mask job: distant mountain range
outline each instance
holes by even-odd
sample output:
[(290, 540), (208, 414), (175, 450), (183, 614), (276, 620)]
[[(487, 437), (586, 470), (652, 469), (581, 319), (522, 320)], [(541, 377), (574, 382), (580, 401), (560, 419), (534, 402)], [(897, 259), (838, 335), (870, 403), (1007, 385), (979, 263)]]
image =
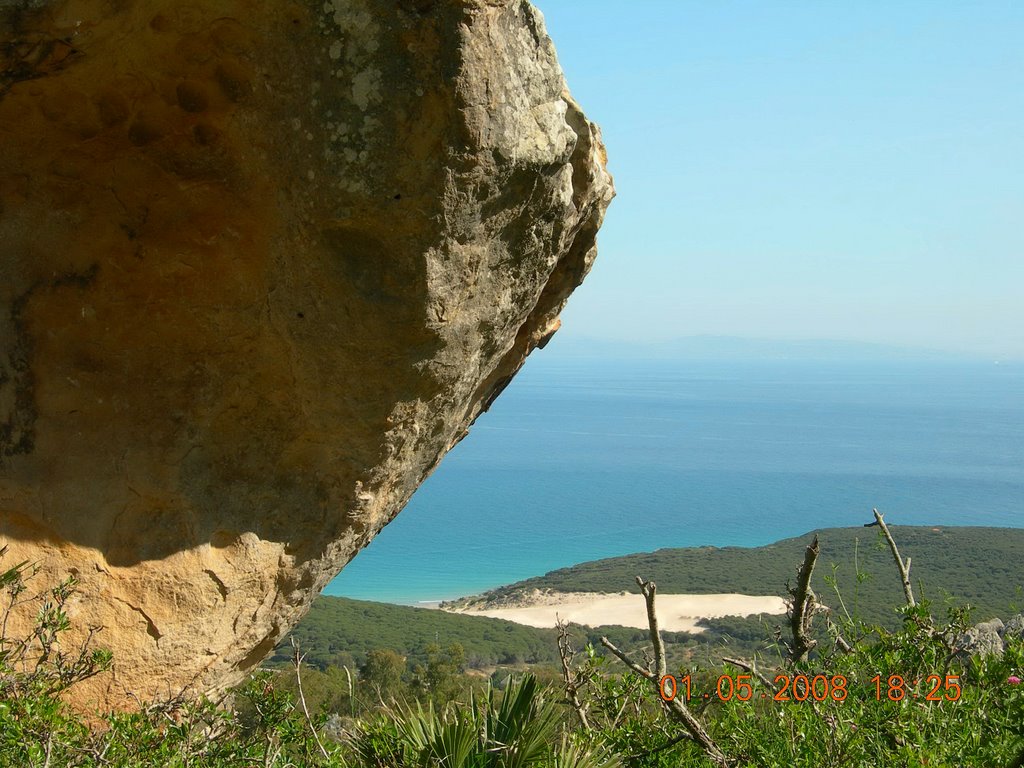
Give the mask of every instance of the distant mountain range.
[(787, 360), (800, 361), (932, 361), (965, 362), (986, 360), (979, 356), (946, 351), (866, 342), (820, 339), (794, 340), (777, 340), (724, 336), (699, 335), (658, 342), (638, 343), (620, 340), (591, 339), (569, 336), (561, 338), (556, 334), (550, 345), (562, 358), (600, 358), (666, 360), (749, 361)]

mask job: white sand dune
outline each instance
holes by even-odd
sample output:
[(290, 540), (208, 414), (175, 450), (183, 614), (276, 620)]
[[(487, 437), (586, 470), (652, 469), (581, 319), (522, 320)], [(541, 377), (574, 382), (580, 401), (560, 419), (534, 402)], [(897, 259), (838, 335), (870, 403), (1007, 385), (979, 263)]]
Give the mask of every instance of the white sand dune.
[[(588, 626), (617, 625), (641, 628), (647, 628), (646, 604), (642, 596), (637, 594), (566, 593), (551, 592), (537, 595), (536, 603), (510, 607), (460, 609), (456, 612), (499, 618), (534, 627), (555, 627), (558, 617), (564, 621)], [(786, 613), (785, 600), (776, 596), (756, 596), (730, 593), (726, 594), (657, 594), (656, 606), (660, 627), (666, 631), (700, 632), (704, 629), (696, 624), (699, 619), (762, 614), (776, 615)]]

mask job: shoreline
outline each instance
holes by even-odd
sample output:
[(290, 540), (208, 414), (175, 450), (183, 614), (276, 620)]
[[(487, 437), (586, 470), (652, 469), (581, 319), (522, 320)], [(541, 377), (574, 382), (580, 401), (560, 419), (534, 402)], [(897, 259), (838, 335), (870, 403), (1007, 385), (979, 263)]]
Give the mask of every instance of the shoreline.
[[(812, 535), (818, 535), (835, 550), (831, 556), (849, 560), (858, 539), (862, 543), (873, 540), (868, 528), (853, 523), (836, 527), (818, 528), (791, 535), (787, 530), (765, 543), (740, 542), (694, 545), (675, 545), (636, 551), (630, 554), (580, 556), (572, 566), (555, 562), (535, 568), (534, 575), (502, 574), (481, 582), (481, 572), (474, 560), (459, 561), (459, 575), (447, 564), (442, 578), (430, 570), (427, 580), (391, 570), (367, 573), (359, 570), (360, 559), (352, 562), (341, 575), (327, 584), (322, 595), (434, 609), (434, 603), (459, 604), (472, 599), (485, 599), (534, 588), (574, 591), (582, 589), (613, 592), (633, 583), (637, 567), (646, 568), (638, 558), (651, 557), (673, 564), (669, 571), (650, 573), (666, 592), (685, 593), (700, 591), (754, 594), (777, 586), (781, 589), (802, 557), (804, 547)], [(1024, 539), (1024, 523), (1015, 518), (1014, 524), (980, 524), (976, 520), (902, 522), (893, 517), (892, 528), (908, 546), (926, 545), (933, 562), (940, 562), (943, 556), (932, 543), (944, 538), (954, 549), (969, 547), (973, 557), (985, 557), (989, 547), (977, 544), (985, 539), (1018, 541), (1014, 552), (1019, 552)], [(712, 578), (690, 582), (671, 573), (685, 562), (708, 563), (719, 557), (749, 564), (733, 575), (716, 572)], [(783, 572), (776, 569), (770, 583), (748, 578), (746, 574), (759, 572), (753, 563), (773, 565), (789, 549), (792, 556)], [(624, 569), (620, 578), (610, 579), (600, 577), (600, 568)], [(879, 568), (892, 568), (891, 559)]]
[[(486, 600), (462, 601), (437, 607), (448, 612), (504, 619), (528, 626), (543, 628), (555, 627), (558, 620), (593, 627), (609, 625), (617, 625), (644, 629), (648, 627), (645, 600), (638, 593), (592, 593), (544, 591), (535, 590), (493, 602)], [(749, 595), (737, 593), (703, 594), (659, 594), (656, 604), (660, 627), (665, 631), (698, 634), (705, 630), (696, 623), (702, 619), (730, 616), (779, 615), (786, 613), (785, 599), (777, 596)]]

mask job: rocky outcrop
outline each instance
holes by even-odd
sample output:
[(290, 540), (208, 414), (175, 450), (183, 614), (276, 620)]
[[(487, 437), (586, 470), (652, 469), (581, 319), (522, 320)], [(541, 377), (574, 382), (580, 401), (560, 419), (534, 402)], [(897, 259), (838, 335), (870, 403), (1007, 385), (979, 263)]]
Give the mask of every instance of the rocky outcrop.
[(983, 656), (988, 655), (1001, 655), (1011, 642), (1024, 639), (1024, 615), (1019, 614), (1010, 618), (1005, 624), (1001, 619), (997, 618), (974, 625), (961, 635), (956, 646), (960, 656), (965, 657), (975, 655)]
[[(74, 574), (81, 583), (69, 617), (78, 630), (102, 625), (97, 641), (115, 652), (115, 671), (80, 690), (81, 700), (127, 706), (126, 694), (219, 693), (259, 663), (306, 610), (312, 598), (403, 506), (417, 486), (501, 391), (529, 354), (556, 330), (561, 307), (592, 265), (597, 230), (613, 192), (598, 131), (569, 97), (540, 13), (522, 0), (304, 0), (291, 2), (144, 0), (3, 2), (0, 9), (0, 544), (9, 545), (8, 562), (36, 561), (40, 586)], [(27, 606), (7, 631), (23, 631), (36, 607)]]
[(961, 637), (958, 646), (965, 655), (1000, 655), (1003, 651), (1002, 631), (1004, 627), (1003, 622), (997, 618), (989, 621), (978, 623), (966, 631)]
[(1005, 645), (1014, 640), (1024, 640), (1024, 614), (1017, 614), (1009, 619), (1004, 625), (1002, 633), (1002, 637)]

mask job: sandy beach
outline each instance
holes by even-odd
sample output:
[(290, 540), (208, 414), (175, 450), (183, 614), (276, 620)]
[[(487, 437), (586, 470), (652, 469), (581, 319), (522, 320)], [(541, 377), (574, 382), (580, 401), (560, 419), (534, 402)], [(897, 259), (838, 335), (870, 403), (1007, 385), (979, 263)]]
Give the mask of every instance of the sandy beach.
[[(646, 605), (640, 594), (626, 594), (536, 592), (532, 595), (525, 596), (518, 606), (458, 608), (455, 612), (499, 618), (534, 627), (555, 627), (558, 617), (564, 621), (588, 626), (617, 625), (641, 628), (647, 628)], [(660, 627), (666, 631), (698, 633), (704, 630), (696, 624), (699, 619), (760, 614), (778, 615), (786, 613), (784, 598), (773, 596), (760, 596), (731, 593), (727, 594), (659, 594), (656, 603)]]

